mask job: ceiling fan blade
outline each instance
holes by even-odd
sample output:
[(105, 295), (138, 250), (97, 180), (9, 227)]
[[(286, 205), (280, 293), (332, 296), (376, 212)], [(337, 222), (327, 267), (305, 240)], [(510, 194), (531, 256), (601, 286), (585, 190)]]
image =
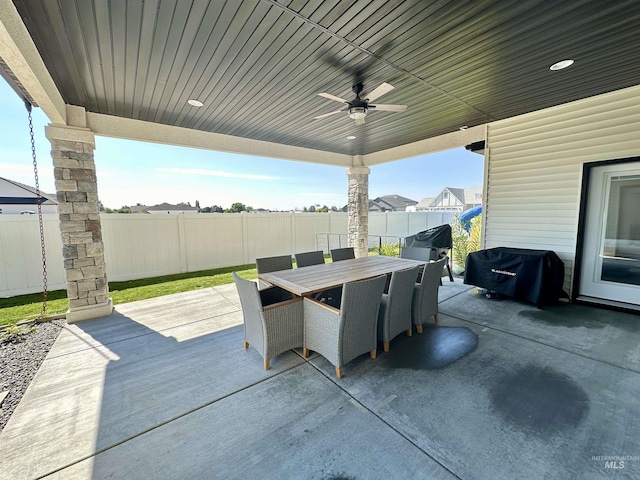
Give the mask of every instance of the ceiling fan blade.
[(394, 89), (395, 88), (391, 85), (387, 83), (382, 83), (382, 84), (372, 91), (367, 95), (367, 99), (371, 102)]
[(335, 114), (343, 112), (345, 110), (338, 110), (336, 111), (335, 111), (321, 115), (314, 117), (314, 119), (321, 119)]
[(319, 93), (318, 95), (328, 99), (337, 101), (343, 103), (348, 103), (348, 101), (339, 97), (333, 95), (328, 93), (322, 92), (324, 93)]
[(369, 105), (369, 108), (374, 108), (377, 110), (383, 111), (398, 112), (402, 112), (406, 110), (408, 106), (404, 105), (403, 105), (381, 104), (377, 104), (379, 105)]

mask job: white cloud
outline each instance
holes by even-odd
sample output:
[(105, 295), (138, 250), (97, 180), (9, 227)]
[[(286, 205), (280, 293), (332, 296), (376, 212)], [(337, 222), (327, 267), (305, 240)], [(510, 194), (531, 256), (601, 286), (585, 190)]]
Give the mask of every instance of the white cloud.
[(190, 175), (201, 175), (218, 177), (233, 178), (257, 180), (273, 180), (276, 178), (272, 176), (237, 173), (233, 173), (220, 170), (196, 169), (189, 169), (173, 167), (169, 168), (156, 168), (156, 171), (160, 173), (176, 173)]

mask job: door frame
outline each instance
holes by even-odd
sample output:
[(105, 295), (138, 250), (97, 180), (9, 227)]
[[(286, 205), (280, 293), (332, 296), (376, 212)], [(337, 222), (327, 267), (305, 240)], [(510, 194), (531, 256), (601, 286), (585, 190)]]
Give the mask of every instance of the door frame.
[[(591, 178), (591, 173), (593, 168), (618, 164), (640, 162), (640, 156), (636, 157), (632, 157), (583, 163), (578, 222), (576, 245), (576, 251), (572, 281), (571, 296), (571, 301), (579, 301), (580, 281), (582, 270), (583, 253), (585, 240), (586, 221), (589, 185)], [(610, 307), (610, 303), (603, 300), (602, 305)], [(624, 309), (622, 304), (620, 308)]]

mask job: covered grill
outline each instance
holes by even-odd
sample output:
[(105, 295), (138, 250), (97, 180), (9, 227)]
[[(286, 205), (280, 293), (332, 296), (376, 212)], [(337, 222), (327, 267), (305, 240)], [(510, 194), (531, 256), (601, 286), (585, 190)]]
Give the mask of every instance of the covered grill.
[(409, 247), (414, 247), (438, 249), (451, 249), (453, 245), (452, 236), (452, 230), (450, 224), (446, 224), (437, 226), (405, 238), (405, 245)]
[[(453, 244), (452, 237), (452, 227), (448, 224), (443, 224), (415, 234), (405, 238), (405, 247), (424, 248), (430, 250), (429, 256), (429, 260), (438, 260), (447, 257), (448, 250), (452, 248)], [(445, 266), (447, 270), (450, 280), (454, 282), (448, 257)]]

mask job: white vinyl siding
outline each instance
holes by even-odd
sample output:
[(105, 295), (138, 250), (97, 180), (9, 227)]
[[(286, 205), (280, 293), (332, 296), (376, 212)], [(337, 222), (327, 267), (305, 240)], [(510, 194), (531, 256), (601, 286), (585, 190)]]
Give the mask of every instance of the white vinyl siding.
[(484, 247), (489, 248), (500, 246), (552, 250), (556, 252), (565, 264), (565, 290), (570, 293), (575, 257), (583, 163), (640, 156), (640, 87), (637, 86), (488, 124), (486, 157), (487, 165), (487, 202), (484, 211)]

